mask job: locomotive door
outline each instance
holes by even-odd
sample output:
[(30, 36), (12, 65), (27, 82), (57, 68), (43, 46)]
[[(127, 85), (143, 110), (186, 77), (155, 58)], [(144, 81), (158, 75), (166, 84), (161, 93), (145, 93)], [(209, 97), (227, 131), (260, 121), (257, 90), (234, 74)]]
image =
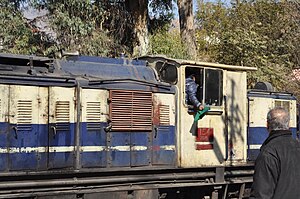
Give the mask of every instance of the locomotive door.
[[(225, 114), (223, 98), (223, 71), (218, 69), (213, 69), (193, 67), (185, 67), (183, 72), (180, 86), (182, 91), (181, 94), (180, 106), (181, 108), (179, 118), (180, 127), (179, 142), (181, 146), (179, 156), (180, 163), (182, 167), (197, 167), (200, 165), (205, 165), (210, 166), (215, 165), (219, 165), (225, 161), (226, 157), (226, 136), (224, 136), (226, 133)], [(198, 128), (192, 128), (194, 122), (194, 118), (197, 113), (193, 110), (194, 106), (191, 101), (186, 101), (187, 92), (185, 83), (187, 78), (199, 85), (192, 89), (196, 89), (197, 95), (197, 99), (210, 108), (210, 111), (202, 118), (196, 122)], [(195, 75), (195, 80), (192, 80), (191, 75)]]
[(107, 153), (106, 146), (107, 140), (106, 138), (107, 134), (104, 130), (104, 127), (107, 126), (106, 118), (108, 114), (107, 105), (108, 91), (92, 89), (83, 89), (81, 93), (82, 105), (82, 111), (81, 138), (81, 147), (82, 145), (81, 161), (82, 167), (105, 167), (107, 163)]
[(49, 169), (56, 168), (61, 168), (72, 167), (74, 162), (74, 154), (75, 118), (75, 102), (74, 104), (75, 88), (51, 87), (49, 89), (49, 144), (48, 167)]
[(168, 94), (159, 94), (155, 93), (154, 96), (154, 115), (153, 119), (154, 129), (155, 129), (152, 135), (152, 165), (174, 165), (176, 162), (176, 153), (175, 148), (176, 150), (175, 144), (176, 140), (175, 129), (175, 96)]
[(47, 88), (24, 86), (10, 86), (9, 107), (9, 118), (10, 128), (8, 136), (9, 148), (9, 170), (37, 170), (45, 168), (45, 160), (46, 156), (45, 153), (47, 149), (47, 103), (46, 99), (47, 95)]

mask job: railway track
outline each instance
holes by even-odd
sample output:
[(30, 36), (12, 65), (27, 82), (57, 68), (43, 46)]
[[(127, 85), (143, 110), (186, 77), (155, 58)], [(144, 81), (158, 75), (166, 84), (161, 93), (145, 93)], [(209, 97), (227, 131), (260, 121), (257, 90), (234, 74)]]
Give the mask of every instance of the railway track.
[(188, 187), (195, 190), (211, 190), (210, 197), (220, 198), (220, 195), (226, 195), (226, 199), (228, 195), (240, 196), (236, 198), (243, 198), (245, 191), (252, 184), (253, 166), (244, 166), (242, 167), (229, 167), (190, 169), (173, 169), (151, 170), (144, 170), (138, 169), (134, 171), (127, 172), (123, 171), (100, 172), (74, 172), (58, 173), (54, 172), (50, 175), (44, 173), (16, 174), (13, 176), (6, 176), (4, 175), (0, 177), (0, 198), (61, 198), (90, 198), (102, 196), (109, 193), (115, 194), (118, 193), (127, 195), (133, 191), (137, 192), (139, 190), (149, 195), (149, 192), (157, 192), (160, 198), (168, 198), (169, 193), (168, 190), (183, 190)]

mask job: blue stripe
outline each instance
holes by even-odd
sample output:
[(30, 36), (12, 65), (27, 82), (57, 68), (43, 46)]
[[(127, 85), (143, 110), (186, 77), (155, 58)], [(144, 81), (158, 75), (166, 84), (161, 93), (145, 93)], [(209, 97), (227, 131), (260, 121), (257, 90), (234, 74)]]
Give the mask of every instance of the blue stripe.
[(297, 136), (297, 128), (295, 127), (293, 127), (289, 129), (293, 132), (292, 133), (293, 137), (296, 138)]
[(248, 145), (253, 144), (262, 144), (268, 136), (269, 134), (266, 127), (248, 127)]
[(158, 132), (153, 134), (153, 139), (152, 164), (155, 165), (174, 165), (176, 161), (176, 152), (174, 151), (168, 151), (160, 149), (159, 146), (168, 145), (175, 145), (175, 126), (161, 126), (159, 127), (158, 127), (157, 131)]
[[(49, 146), (74, 146), (75, 135), (75, 124), (70, 122), (69, 126), (69, 130), (67, 131), (57, 131), (55, 136), (53, 131), (50, 131), (49, 135)], [(50, 153), (49, 152), (48, 168), (52, 169), (53, 168), (68, 168), (73, 167), (75, 160), (74, 151), (71, 152)]]
[[(18, 127), (17, 131), (16, 131), (12, 129), (10, 130), (7, 136), (9, 147), (14, 147), (18, 148), (25, 147), (30, 147), (47, 146), (47, 145), (44, 139), (48, 137), (46, 125), (31, 125), (31, 130), (29, 131), (22, 131), (22, 127)], [(39, 161), (39, 152), (27, 153), (22, 152), (24, 153), (16, 153), (8, 154), (8, 166), (9, 170), (38, 170)], [(42, 169), (46, 169), (44, 168), (39, 168)], [(41, 165), (43, 164), (42, 162)]]
[[(7, 135), (8, 123), (0, 123), (0, 148), (7, 148)], [(0, 171), (2, 171), (7, 170), (8, 166), (8, 154), (0, 154)]]
[[(110, 149), (108, 153), (109, 153), (109, 161), (110, 165), (109, 166), (115, 167), (130, 166), (130, 151), (122, 151), (112, 150)], [(114, 147), (121, 146), (130, 146), (130, 132), (111, 132), (109, 133), (110, 137), (110, 145), (108, 145)]]
[[(83, 168), (102, 167), (119, 167), (161, 165), (174, 165), (176, 159), (175, 154), (175, 150), (164, 150), (161, 146), (168, 145), (175, 146), (175, 126), (170, 126), (158, 127), (157, 132), (105, 132), (103, 128), (108, 124), (102, 122), (98, 131), (87, 131), (87, 123), (81, 123), (81, 146), (100, 146), (107, 150), (92, 152), (81, 152), (81, 165)], [(57, 131), (55, 136), (52, 129), (48, 133), (49, 125), (32, 125), (31, 131), (18, 131), (16, 139), (14, 129), (7, 133), (8, 126), (13, 126), (6, 123), (0, 123), (0, 147), (3, 149), (10, 147), (20, 148), (24, 147), (52, 147), (59, 146), (63, 147), (74, 146), (75, 132), (75, 123), (70, 124), (69, 131)], [(19, 170), (23, 171), (28, 170), (37, 171), (60, 168), (73, 168), (75, 160), (74, 151), (70, 152), (56, 152), (46, 153), (44, 152), (0, 153), (0, 171)], [(112, 149), (114, 147), (123, 147), (121, 146), (129, 147), (125, 151)], [(134, 148), (136, 146), (138, 147), (130, 152), (130, 147)]]
[[(269, 134), (266, 127), (249, 127), (248, 130), (248, 148), (247, 152), (248, 156), (248, 160), (250, 160), (251, 161), (256, 159), (258, 155), (260, 150), (258, 149), (249, 149), (250, 145), (262, 145), (269, 135)], [(295, 139), (296, 137), (297, 129), (295, 128), (290, 128), (290, 130), (292, 131), (292, 135)]]
[[(107, 123), (101, 123), (100, 126), (99, 130), (90, 130), (88, 131), (87, 127), (87, 123), (81, 123), (81, 146), (106, 146), (107, 144), (107, 137), (106, 139), (107, 134), (104, 130), (103, 128), (107, 126)], [(106, 167), (107, 163), (107, 152), (105, 151), (102, 151), (98, 152), (82, 152), (81, 155), (81, 164), (83, 168), (94, 167)]]
[(147, 148), (147, 150), (139, 151), (132, 151), (131, 154), (131, 166), (144, 166), (149, 165), (151, 161), (150, 144), (150, 140), (151, 135), (150, 132), (132, 132), (131, 135), (131, 140), (132, 146), (146, 146)]
[[(262, 144), (266, 139), (269, 135), (269, 134), (266, 127), (248, 127), (248, 145), (253, 144)], [(297, 133), (297, 129), (294, 127), (290, 129), (294, 138), (296, 138)]]

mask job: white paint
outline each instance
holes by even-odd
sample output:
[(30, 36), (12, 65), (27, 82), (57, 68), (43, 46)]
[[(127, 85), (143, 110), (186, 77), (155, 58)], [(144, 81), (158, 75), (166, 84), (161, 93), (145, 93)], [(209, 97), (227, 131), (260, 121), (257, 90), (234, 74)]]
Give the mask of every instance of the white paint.
[(133, 151), (144, 151), (148, 149), (148, 147), (146, 146), (132, 146), (131, 149)]
[(85, 152), (97, 152), (106, 151), (106, 147), (104, 146), (81, 146), (80, 149), (80, 151)]
[[(53, 153), (57, 153), (70, 152), (75, 151), (75, 146), (54, 146), (50, 147), (16, 147), (0, 148), (0, 154), (9, 153), (11, 154), (16, 153), (48, 153), (46, 152)], [(144, 151), (148, 150), (148, 146), (108, 146), (110, 147), (102, 146), (81, 146), (80, 149), (81, 152), (92, 152), (111, 151), (109, 150), (118, 151)], [(159, 149), (169, 151), (174, 151), (175, 149), (175, 145), (164, 145), (159, 147), (161, 148)]]
[(100, 108), (98, 111), (100, 112), (99, 117), (100, 118), (94, 117), (97, 119), (93, 122), (107, 122), (107, 116), (109, 113), (109, 106), (107, 102), (107, 100), (109, 97), (109, 93), (107, 90), (91, 89), (81, 89), (81, 96), (82, 102), (81, 100), (82, 110), (82, 118), (81, 122), (88, 122), (88, 117), (87, 113), (88, 113), (87, 109), (88, 107), (88, 103), (94, 102), (98, 103), (96, 102), (100, 103)]
[(170, 151), (174, 151), (175, 149), (175, 145), (164, 145), (159, 147), (161, 148), (159, 149)]
[(53, 153), (54, 152), (70, 152), (74, 151), (74, 146), (58, 146), (60, 147), (56, 146), (51, 146), (53, 147), (49, 147), (49, 152)]
[(252, 144), (254, 145), (250, 145), (249, 144), (248, 149), (252, 150), (255, 149), (260, 149), (262, 145), (258, 144)]
[(174, 126), (175, 126), (175, 97), (174, 95), (158, 93), (154, 93), (153, 95), (154, 99), (154, 102), (161, 105), (165, 105), (169, 107), (169, 125)]
[(116, 151), (130, 151), (130, 146), (113, 146), (109, 147), (111, 150)]

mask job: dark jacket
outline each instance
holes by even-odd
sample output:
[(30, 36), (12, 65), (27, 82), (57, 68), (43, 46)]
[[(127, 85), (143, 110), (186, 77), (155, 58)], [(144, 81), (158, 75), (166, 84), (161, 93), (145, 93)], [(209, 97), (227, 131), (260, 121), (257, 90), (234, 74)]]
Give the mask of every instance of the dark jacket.
[(255, 165), (254, 181), (252, 186), (251, 197), (249, 198), (270, 199), (300, 199), (300, 145), (298, 140), (292, 138), (292, 134), (289, 130), (283, 131), (272, 131), (269, 136), (262, 145), (260, 153), (256, 160)]
[(191, 104), (195, 107), (198, 108), (201, 104), (197, 98), (196, 93), (197, 95), (197, 90), (198, 86), (195, 82), (191, 77), (187, 77), (189, 78), (186, 78), (186, 102), (187, 104)]

